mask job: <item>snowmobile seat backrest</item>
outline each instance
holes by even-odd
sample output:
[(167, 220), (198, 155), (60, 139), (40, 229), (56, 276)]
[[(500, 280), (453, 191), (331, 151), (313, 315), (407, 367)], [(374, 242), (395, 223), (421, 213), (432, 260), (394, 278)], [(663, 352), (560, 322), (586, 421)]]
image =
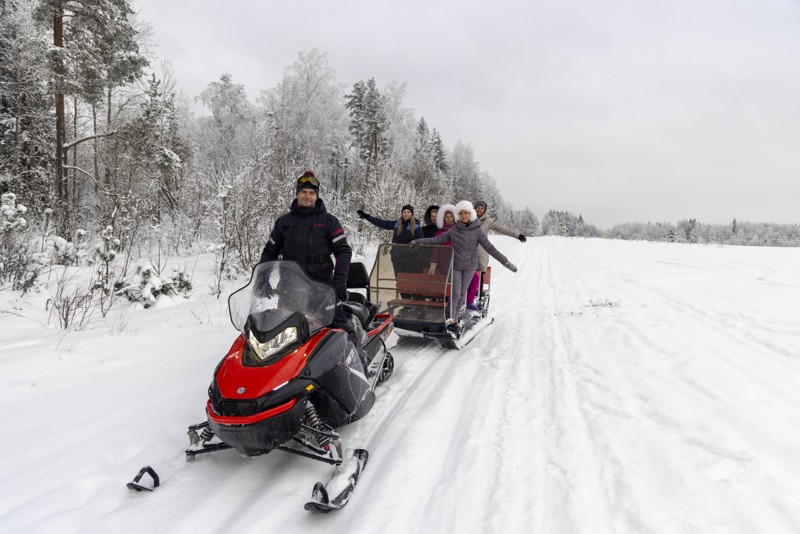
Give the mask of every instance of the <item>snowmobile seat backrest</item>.
[(359, 293), (348, 291), (348, 293), (347, 300), (357, 302), (362, 304), (365, 305), (367, 304), (367, 300), (365, 296)]
[(370, 282), (369, 273), (368, 273), (364, 264), (360, 262), (354, 262), (350, 264), (347, 283), (347, 288), (367, 288)]

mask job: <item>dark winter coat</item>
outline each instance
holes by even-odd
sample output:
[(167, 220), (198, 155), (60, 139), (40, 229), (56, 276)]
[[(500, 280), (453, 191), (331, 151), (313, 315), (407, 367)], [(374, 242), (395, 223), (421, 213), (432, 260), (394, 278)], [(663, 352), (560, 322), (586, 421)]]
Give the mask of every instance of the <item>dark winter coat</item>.
[(421, 229), (419, 224), (416, 220), (414, 226), (415, 232), (412, 238), (410, 229), (411, 227), (410, 222), (403, 222), (403, 228), (399, 235), (396, 231), (400, 222), (399, 220), (386, 220), (371, 216), (366, 216), (365, 219), (372, 224), (380, 228), (388, 230), (393, 230), (392, 235), (392, 244), (408, 244), (414, 239), (416, 239), (422, 236)]
[(437, 235), (438, 227), (436, 221), (432, 219), (431, 215), (434, 208), (438, 210), (440, 208), (437, 206), (429, 206), (426, 211), (423, 217), (423, 221), (426, 225), (421, 227), (422, 233), (422, 237), (433, 237)]
[(439, 229), (435, 223), (429, 224), (421, 227), (422, 237), (435, 237)]
[(481, 230), (481, 223), (477, 219), (466, 225), (459, 222), (449, 230), (436, 237), (416, 240), (418, 244), (428, 244), (433, 245), (440, 244), (450, 241), (453, 248), (453, 270), (474, 271), (478, 268), (477, 249), (479, 244), (493, 257), (504, 264), (508, 262), (507, 258), (495, 248)]
[[(483, 232), (488, 236), (489, 231), (494, 231), (512, 237), (517, 238), (521, 233), (520, 231), (507, 227), (499, 223), (488, 216), (488, 213), (484, 213), (482, 217), (479, 218)], [(478, 270), (485, 272), (489, 262), (489, 256), (485, 250), (480, 246), (478, 249), (478, 262), (479, 266)]]
[[(346, 299), (346, 284), (352, 253), (351, 248), (347, 242), (344, 230), (336, 217), (328, 213), (322, 199), (318, 199), (314, 207), (306, 208), (300, 207), (296, 199), (291, 203), (290, 211), (276, 220), (268, 241), (261, 254), (260, 262), (279, 259), (292, 260), (301, 265), (310, 278), (327, 283), (332, 283), (340, 300)], [(332, 262), (331, 255), (336, 258), (336, 263)]]

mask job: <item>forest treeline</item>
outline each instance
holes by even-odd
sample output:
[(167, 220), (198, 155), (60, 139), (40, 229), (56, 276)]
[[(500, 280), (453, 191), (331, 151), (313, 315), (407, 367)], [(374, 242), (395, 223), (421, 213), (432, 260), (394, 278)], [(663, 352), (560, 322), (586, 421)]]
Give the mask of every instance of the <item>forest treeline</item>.
[[(340, 83), (325, 54), (315, 49), (300, 53), (274, 87), (261, 90), (253, 101), (230, 74), (218, 75), (197, 97), (204, 112), (194, 115), (168, 64), (156, 68), (149, 50), (147, 24), (136, 19), (132, 4), (126, 0), (0, 0), (0, 188), (27, 209), (24, 227), (55, 247), (75, 248), (78, 234), (91, 240), (110, 227), (121, 251), (141, 255), (152, 254), (154, 242), (179, 255), (200, 245), (211, 245), (228, 255), (228, 263), (247, 271), (256, 262), (273, 220), (287, 209), (294, 194), (293, 179), (309, 168), (323, 181), (322, 195), (329, 209), (366, 242), (377, 236), (373, 228), (360, 226), (354, 210), (364, 208), (377, 215), (394, 218), (403, 204), (414, 204), (421, 215), (426, 205), (464, 199), (487, 201), (495, 218), (534, 234), (539, 222), (529, 210), (515, 210), (501, 196), (493, 178), (481, 168), (468, 141), (446, 145), (438, 130), (405, 104), (405, 84), (390, 82), (381, 87), (374, 78), (349, 84)], [(5, 211), (13, 209), (7, 196)]]

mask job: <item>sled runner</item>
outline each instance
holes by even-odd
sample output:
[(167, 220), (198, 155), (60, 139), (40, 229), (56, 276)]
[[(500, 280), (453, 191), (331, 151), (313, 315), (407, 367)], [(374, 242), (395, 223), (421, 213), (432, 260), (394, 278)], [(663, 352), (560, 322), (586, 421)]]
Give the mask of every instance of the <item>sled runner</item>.
[(329, 285), (310, 279), (296, 262), (274, 261), (256, 265), (249, 283), (228, 298), (231, 321), (240, 334), (214, 372), (206, 405), (207, 421), (189, 427), (190, 446), (186, 451), (187, 461), (207, 453), (233, 448), (245, 456), (257, 456), (277, 449), (336, 466), (334, 475), (328, 484), (317, 483), (307, 509), (321, 511), (339, 508), (346, 504), (366, 463), (368, 452), (359, 448), (347, 454), (337, 429), (366, 416), (375, 401), (375, 388), (389, 378), (393, 370), (393, 359), (386, 347), (386, 341), (393, 330), (392, 318), (369, 303), (368, 276), (362, 263), (351, 264), (348, 288), (362, 288), (368, 295), (348, 292), (348, 301), (341, 304), (364, 349), (367, 368), (345, 330), (330, 327), (337, 303), (334, 289)]
[(370, 295), (380, 312), (392, 315), (396, 332), (402, 336), (437, 339), (443, 347), (458, 349), (470, 342), (480, 330), (492, 323), (493, 319), (489, 316), (490, 286), (491, 273), (489, 269), (482, 278), (476, 302), (479, 311), (466, 310), (459, 323), (451, 326), (452, 312), (450, 298), (452, 274), (452, 247), (424, 245), (414, 249), (407, 245), (384, 244), (379, 247), (370, 277)]

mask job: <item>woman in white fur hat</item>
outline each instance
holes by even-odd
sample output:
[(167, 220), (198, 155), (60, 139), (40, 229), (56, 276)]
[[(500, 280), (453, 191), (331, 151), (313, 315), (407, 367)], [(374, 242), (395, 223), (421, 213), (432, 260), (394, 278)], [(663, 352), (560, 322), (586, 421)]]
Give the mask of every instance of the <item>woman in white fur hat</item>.
[(464, 200), (455, 205), (455, 210), (458, 215), (458, 222), (450, 229), (435, 237), (418, 239), (410, 243), (412, 248), (425, 244), (435, 245), (450, 241), (453, 248), (453, 275), (451, 293), (451, 317), (450, 321), (456, 329), (460, 328), (458, 321), (465, 307), (468, 288), (478, 265), (478, 245), (513, 272), (517, 271), (516, 266), (494, 247), (483, 232), (475, 210), (471, 202)]

